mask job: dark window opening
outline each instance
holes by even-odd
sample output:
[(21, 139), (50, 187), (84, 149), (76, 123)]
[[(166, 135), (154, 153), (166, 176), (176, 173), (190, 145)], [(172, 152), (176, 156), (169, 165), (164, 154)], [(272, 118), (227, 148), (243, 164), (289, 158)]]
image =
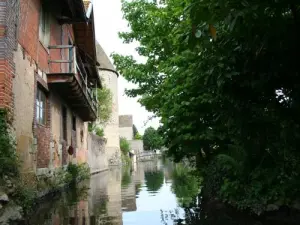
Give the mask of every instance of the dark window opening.
[(63, 140), (67, 141), (67, 111), (66, 107), (63, 106), (62, 109), (62, 117), (63, 133)]
[(38, 87), (37, 89), (36, 102), (36, 120), (38, 124), (46, 125), (46, 96), (44, 92)]
[(73, 115), (72, 120), (72, 127), (73, 131), (76, 131), (76, 116)]

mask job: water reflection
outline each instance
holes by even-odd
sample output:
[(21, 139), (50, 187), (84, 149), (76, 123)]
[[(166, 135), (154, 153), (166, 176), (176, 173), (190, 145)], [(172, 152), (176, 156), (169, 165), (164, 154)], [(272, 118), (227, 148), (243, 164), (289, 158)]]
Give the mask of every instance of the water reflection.
[[(200, 181), (194, 176), (192, 176), (188, 168), (167, 162), (163, 164), (161, 161), (140, 162), (135, 166), (123, 168), (114, 167), (107, 171), (93, 176), (90, 181), (81, 184), (76, 188), (72, 188), (67, 192), (45, 203), (40, 205), (35, 214), (22, 224), (29, 225), (176, 225), (184, 224), (191, 225), (199, 224), (204, 225), (261, 225), (263, 224), (249, 217), (237, 215), (234, 211), (222, 208), (217, 205), (202, 202), (201, 197), (197, 195), (199, 192)], [(275, 223), (263, 223), (265, 225)]]

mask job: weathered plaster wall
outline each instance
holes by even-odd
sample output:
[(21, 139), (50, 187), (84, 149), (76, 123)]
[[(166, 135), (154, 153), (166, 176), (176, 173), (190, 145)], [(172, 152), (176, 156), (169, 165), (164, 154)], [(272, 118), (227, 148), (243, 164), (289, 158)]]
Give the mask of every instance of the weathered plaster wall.
[(15, 130), (16, 139), (17, 143), (17, 150), (19, 154), (20, 160), (23, 161), (22, 167), (22, 171), (29, 172), (35, 171), (36, 157), (36, 147), (34, 141), (33, 131), (34, 119), (34, 112), (35, 92), (34, 88), (35, 84), (35, 66), (31, 64), (26, 55), (24, 58), (24, 55), (20, 45), (19, 45), (17, 50), (14, 54), (14, 62), (16, 62), (16, 70), (15, 77), (13, 80), (14, 106), (14, 119), (13, 126)]
[[(61, 166), (62, 163), (66, 164), (71, 161), (79, 163), (83, 163), (87, 162), (87, 155), (88, 151), (87, 140), (88, 131), (87, 127), (87, 123), (85, 123), (75, 114), (72, 111), (63, 101), (59, 96), (52, 92), (51, 97), (52, 133), (52, 140), (54, 149), (52, 149), (53, 158), (55, 163), (55, 167)], [(65, 144), (63, 138), (62, 115), (62, 111), (63, 105), (67, 110), (67, 139)], [(74, 155), (69, 157), (67, 150), (70, 145), (74, 148)], [(72, 119), (74, 115), (76, 119), (76, 131), (73, 130), (72, 123)]]
[(126, 138), (128, 140), (133, 140), (133, 119), (132, 115), (120, 115), (119, 118), (119, 133), (120, 137)]
[(134, 152), (137, 156), (141, 154), (144, 150), (143, 141), (141, 140), (130, 140), (129, 142), (131, 150), (135, 151)]
[(133, 131), (132, 127), (120, 127), (119, 129), (120, 137), (126, 138), (128, 140), (133, 140)]
[(91, 173), (96, 173), (108, 169), (108, 163), (105, 146), (106, 142), (107, 141), (103, 138), (90, 133), (88, 136), (88, 159), (87, 161), (90, 167), (91, 171)]
[(118, 98), (118, 86), (117, 77), (116, 73), (110, 71), (100, 70), (99, 73), (101, 78), (103, 78), (103, 85), (110, 89), (112, 93), (112, 112), (110, 120), (108, 122), (104, 128), (104, 134), (107, 140), (106, 146), (106, 150), (107, 158), (108, 159), (110, 164), (118, 164), (120, 161), (120, 156), (119, 135), (119, 131)]

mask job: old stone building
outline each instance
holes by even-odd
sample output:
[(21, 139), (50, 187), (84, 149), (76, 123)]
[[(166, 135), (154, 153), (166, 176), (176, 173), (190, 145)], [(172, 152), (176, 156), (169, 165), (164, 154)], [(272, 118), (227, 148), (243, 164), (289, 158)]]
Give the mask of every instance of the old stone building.
[(126, 138), (128, 140), (132, 140), (134, 139), (133, 128), (133, 116), (131, 115), (120, 115), (119, 118), (119, 127), (120, 137)]
[(107, 55), (103, 49), (100, 44), (97, 44), (97, 54), (98, 60), (100, 64), (99, 71), (100, 76), (103, 82), (103, 86), (107, 87), (111, 91), (112, 95), (112, 112), (111, 117), (107, 124), (105, 124), (104, 128), (104, 132), (107, 142), (105, 146), (106, 157), (107, 157), (109, 164), (114, 165), (119, 164), (121, 159), (120, 160), (121, 152), (120, 154), (119, 135), (119, 120), (118, 97), (118, 77), (119, 75)]
[(120, 115), (119, 118), (119, 127), (120, 137), (124, 138), (129, 142), (131, 151), (135, 154), (138, 159), (139, 157), (139, 156), (144, 150), (143, 141), (141, 140), (135, 140), (134, 136), (133, 127), (133, 116), (131, 115)]
[(97, 114), (97, 103), (95, 89), (101, 86), (98, 70), (99, 63), (97, 61), (94, 20), (92, 4), (86, 0), (0, 0), (0, 107), (8, 109), (13, 117), (13, 127), (15, 131), (18, 152), (23, 164), (22, 172), (46, 172), (50, 169), (61, 167), (71, 161), (87, 162), (88, 138), (87, 122), (96, 120)]

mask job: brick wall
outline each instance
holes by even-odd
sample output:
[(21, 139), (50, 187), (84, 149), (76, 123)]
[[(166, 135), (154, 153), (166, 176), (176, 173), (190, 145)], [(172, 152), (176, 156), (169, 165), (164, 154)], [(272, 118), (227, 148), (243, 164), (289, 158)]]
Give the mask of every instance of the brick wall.
[[(23, 69), (18, 71), (18, 76), (36, 76), (35, 79), (34, 84), (28, 84), (27, 89), (34, 88), (34, 94), (28, 104), (31, 104), (34, 111), (33, 116), (33, 127), (32, 131), (33, 135), (37, 140), (36, 157), (36, 162), (37, 168), (47, 168), (54, 165), (56, 167), (62, 164), (67, 164), (68, 158), (67, 147), (69, 143), (64, 143), (53, 136), (52, 122), (51, 121), (52, 117), (51, 113), (53, 105), (51, 95), (54, 94), (50, 91), (48, 95), (46, 112), (47, 116), (47, 124), (44, 126), (36, 123), (35, 108), (35, 103), (36, 89), (38, 81), (41, 84), (46, 81), (45, 73), (52, 72), (59, 72), (66, 71), (67, 65), (55, 64), (48, 64), (48, 61), (52, 59), (67, 59), (68, 55), (68, 50), (50, 50), (39, 41), (39, 21), (41, 5), (41, 0), (20, 0), (20, 17), (18, 33), (18, 41), (23, 51), (24, 59), (29, 61), (31, 65), (36, 65), (36, 73), (28, 74)], [(67, 45), (70, 36), (71, 40), (74, 36), (72, 32), (72, 26), (68, 25), (59, 25), (53, 17), (50, 20), (50, 41), (49, 45)], [(62, 145), (61, 158), (58, 153), (59, 153), (59, 145)], [(52, 150), (50, 147), (52, 141), (53, 143)], [(61, 121), (54, 121), (55, 123), (59, 123)], [(23, 91), (27, 92), (28, 90), (24, 89)], [(20, 122), (20, 118), (16, 120)], [(15, 87), (16, 90), (19, 87)]]
[[(40, 0), (20, 0), (20, 14), (19, 37), (19, 41), (20, 45), (24, 48), (27, 54), (30, 55), (32, 61), (37, 64), (38, 68), (45, 72), (59, 72), (65, 69), (67, 65), (54, 64), (48, 65), (48, 60), (53, 59), (61, 59), (61, 57), (68, 57), (67, 50), (50, 50), (39, 41), (39, 16), (41, 7)], [(74, 36), (71, 25), (59, 25), (56, 20), (52, 16), (51, 20), (50, 31), (50, 45), (55, 45), (68, 44), (68, 40), (69, 36), (74, 41)]]
[(19, 0), (0, 0), (0, 108), (6, 108), (12, 111), (13, 107), (12, 80), (15, 74), (15, 65), (13, 61), (13, 52), (17, 45), (17, 30), (18, 20)]
[(47, 85), (44, 81), (44, 80), (40, 78), (38, 74), (35, 74), (35, 83), (34, 88), (35, 92), (34, 96), (36, 96), (37, 90), (37, 88), (39, 88), (45, 92), (46, 96), (46, 123), (45, 125), (41, 125), (37, 123), (35, 119), (36, 117), (36, 109), (35, 98), (34, 101), (34, 112), (33, 119), (34, 123), (33, 128), (33, 133), (37, 140), (37, 168), (48, 168), (50, 164), (50, 151), (51, 129), (51, 103), (48, 90), (47, 89)]
[[(60, 136), (60, 132), (55, 133), (55, 129), (52, 125), (61, 126), (60, 121), (51, 121), (55, 117), (51, 114), (54, 103), (51, 101), (51, 97), (54, 93), (53, 90), (48, 91), (45, 73), (50, 72), (65, 72), (68, 67), (68, 64), (48, 64), (49, 59), (68, 59), (68, 50), (50, 50), (39, 41), (39, 20), (41, 4), (41, 0), (0, 0), (0, 107), (11, 108), (11, 112), (15, 108), (13, 125), (16, 130), (17, 150), (22, 159), (26, 165), (26, 170), (35, 170), (35, 168), (46, 168), (53, 165), (56, 167), (62, 164), (66, 164), (69, 159), (67, 148), (71, 143), (71, 133), (68, 137), (67, 142), (63, 143)], [(68, 45), (69, 37), (73, 43), (74, 37), (71, 25), (59, 25), (56, 20), (52, 17), (50, 28), (50, 45)], [(36, 97), (36, 90), (38, 83), (45, 88), (45, 92), (48, 93), (47, 106), (47, 124), (44, 126), (36, 123), (35, 107)], [(78, 146), (78, 152), (82, 155), (86, 155), (87, 145), (86, 140), (81, 142), (81, 131), (83, 130), (85, 140), (87, 136), (87, 128), (82, 121), (78, 120), (78, 126), (77, 133), (73, 135), (73, 145)], [(71, 132), (71, 116), (68, 115), (68, 128)], [(59, 105), (64, 104), (60, 100)], [(68, 113), (72, 113), (68, 108)]]

